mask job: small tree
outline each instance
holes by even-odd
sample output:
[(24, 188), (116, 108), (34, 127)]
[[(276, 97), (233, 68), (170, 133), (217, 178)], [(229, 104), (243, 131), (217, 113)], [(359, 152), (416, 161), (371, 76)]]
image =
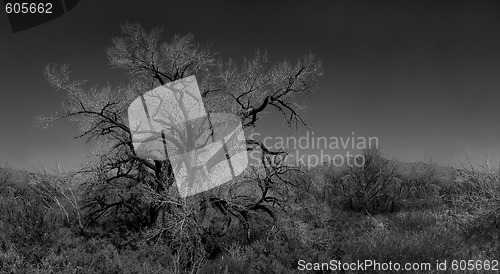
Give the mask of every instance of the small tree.
[(30, 188), (44, 203), (46, 208), (51, 209), (57, 208), (63, 213), (66, 220), (69, 223), (75, 222), (80, 230), (84, 229), (80, 205), (80, 201), (78, 176), (72, 172), (65, 172), (61, 169), (59, 160), (56, 168), (48, 168), (41, 162), (40, 162), (36, 172), (32, 176), (35, 184), (30, 184)]
[(362, 166), (356, 165), (347, 166), (346, 175), (343, 176), (343, 180), (349, 182), (350, 186), (348, 191), (345, 192), (343, 204), (346, 208), (357, 211), (364, 211), (370, 213), (376, 213), (384, 211), (393, 211), (398, 205), (397, 197), (389, 194), (388, 189), (391, 185), (401, 183), (397, 175), (397, 164), (393, 161), (387, 160), (382, 157), (377, 149), (370, 148), (365, 150), (363, 154), (364, 158), (364, 163)]

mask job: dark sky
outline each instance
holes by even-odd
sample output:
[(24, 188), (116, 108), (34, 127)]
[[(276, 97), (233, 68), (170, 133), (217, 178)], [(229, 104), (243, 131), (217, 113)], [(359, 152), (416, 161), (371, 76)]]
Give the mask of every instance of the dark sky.
[[(266, 50), (273, 61), (286, 58), (292, 61), (310, 51), (324, 62), (324, 75), (320, 81), (317, 94), (310, 99), (304, 115), (317, 136), (337, 137), (360, 136), (377, 136), (383, 153), (404, 160), (418, 161), (430, 157), (445, 165), (454, 165), (457, 158), (467, 153), (478, 154), (490, 153), (497, 160), (500, 150), (500, 2), (493, 1), (201, 1), (105, 1), (89, 0), (81, 2), (66, 15), (37, 27), (13, 34), (3, 8), (0, 17), (0, 125), (0, 162), (18, 168), (29, 168), (33, 160), (61, 158), (67, 167), (78, 163), (90, 148), (71, 138), (77, 134), (76, 123), (59, 122), (47, 131), (34, 127), (34, 116), (52, 114), (61, 108), (62, 96), (47, 84), (42, 72), (47, 63), (68, 64), (75, 78), (87, 79), (91, 84), (101, 85), (109, 82), (114, 85), (127, 80), (125, 73), (110, 68), (106, 55), (112, 38), (119, 35), (119, 25), (127, 21), (139, 21), (146, 27), (163, 26), (165, 40), (176, 34), (192, 33), (201, 45), (208, 45), (223, 56), (239, 60), (252, 56), (256, 49)], [(277, 135), (290, 133), (278, 120), (271, 117), (261, 130), (263, 134)]]

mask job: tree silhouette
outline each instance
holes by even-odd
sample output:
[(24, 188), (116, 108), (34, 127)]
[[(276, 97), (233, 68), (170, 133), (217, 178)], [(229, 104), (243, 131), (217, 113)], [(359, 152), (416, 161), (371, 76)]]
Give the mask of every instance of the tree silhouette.
[[(144, 30), (139, 23), (125, 23), (121, 28), (123, 36), (113, 39), (113, 45), (107, 52), (110, 63), (115, 68), (124, 70), (130, 77), (130, 83), (120, 87), (88, 87), (85, 81), (70, 80), (68, 67), (48, 65), (44, 71), (48, 82), (67, 95), (63, 114), (40, 118), (39, 122), (46, 126), (59, 119), (69, 118), (80, 123), (81, 134), (76, 138), (84, 138), (97, 144), (96, 158), (79, 171), (85, 193), (83, 203), (89, 225), (107, 216), (120, 217), (129, 226), (148, 226), (156, 229), (153, 236), (166, 235), (173, 238), (192, 224), (193, 231), (208, 232), (200, 225), (208, 208), (214, 209), (224, 216), (226, 226), (221, 233), (225, 232), (231, 223), (232, 218), (236, 218), (248, 230), (249, 211), (264, 212), (274, 217), (273, 205), (283, 205), (283, 200), (276, 195), (277, 184), (286, 184), (285, 175), (294, 168), (283, 163), (273, 165), (267, 158), (287, 152), (265, 147), (261, 141), (248, 138), (259, 122), (264, 121), (262, 114), (266, 111), (273, 110), (279, 112), (288, 125), (295, 127), (306, 124), (300, 115), (302, 96), (313, 92), (318, 78), (322, 73), (321, 64), (311, 53), (298, 60), (294, 65), (286, 60), (269, 66), (266, 54), (257, 52), (253, 58), (243, 60), (242, 65), (230, 60), (223, 60), (208, 49), (195, 43), (192, 35), (176, 36), (171, 41), (161, 41), (161, 28), (154, 28), (150, 31)], [(184, 78), (196, 74), (207, 113), (223, 112), (235, 114), (240, 118), (247, 140), (247, 151), (260, 151), (261, 162), (259, 167), (253, 167), (237, 180), (239, 184), (230, 184), (225, 191), (210, 191), (186, 198), (181, 198), (173, 186), (174, 178), (171, 164), (168, 160), (140, 158), (135, 152), (128, 123), (127, 108), (134, 99), (157, 86)]]

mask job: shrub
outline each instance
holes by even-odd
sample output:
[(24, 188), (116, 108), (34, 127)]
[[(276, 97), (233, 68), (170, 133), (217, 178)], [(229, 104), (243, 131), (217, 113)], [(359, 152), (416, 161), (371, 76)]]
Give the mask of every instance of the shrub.
[(366, 149), (363, 154), (365, 160), (363, 166), (353, 165), (346, 168), (346, 173), (343, 177), (345, 184), (344, 183), (343, 206), (347, 209), (357, 211), (362, 211), (372, 213), (377, 213), (395, 211), (398, 207), (399, 202), (399, 197), (392, 192), (391, 188), (394, 184), (398, 184), (400, 181), (396, 174), (397, 168), (395, 161), (384, 159), (376, 149)]
[(464, 168), (460, 170), (461, 182), (458, 186), (458, 192), (454, 197), (456, 201), (455, 203), (473, 213), (474, 218), (464, 224), (464, 229), (467, 237), (478, 239), (490, 239), (494, 238), (498, 240), (500, 225), (500, 185), (499, 176), (496, 170), (492, 166), (490, 161), (487, 157), (482, 161), (475, 161), (470, 157), (465, 158)]

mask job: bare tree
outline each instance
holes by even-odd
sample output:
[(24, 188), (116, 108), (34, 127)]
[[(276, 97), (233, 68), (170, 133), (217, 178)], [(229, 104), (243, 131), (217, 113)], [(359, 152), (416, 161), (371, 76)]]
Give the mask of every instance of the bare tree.
[(41, 160), (36, 167), (36, 172), (31, 175), (32, 179), (37, 183), (31, 184), (30, 182), (30, 190), (34, 192), (41, 200), (47, 209), (51, 209), (56, 207), (63, 213), (66, 220), (69, 224), (73, 220), (78, 224), (79, 229), (83, 229), (83, 222), (79, 204), (80, 200), (78, 193), (78, 178), (73, 178), (73, 172), (64, 172), (60, 165), (59, 159), (55, 168), (48, 168)]
[(265, 146), (260, 140), (247, 139), (247, 151), (261, 150), (261, 168), (255, 172), (246, 172), (238, 181), (238, 185), (255, 186), (253, 190), (219, 196), (212, 192), (181, 199), (173, 186), (174, 178), (171, 163), (167, 160), (146, 160), (138, 157), (134, 149), (127, 116), (127, 108), (136, 97), (158, 86), (196, 74), (208, 113), (223, 112), (236, 114), (241, 120), (247, 138), (267, 111), (274, 110), (282, 114), (285, 121), (291, 126), (306, 125), (300, 114), (302, 97), (314, 91), (315, 82), (322, 73), (321, 64), (311, 53), (300, 59), (294, 65), (287, 60), (270, 66), (266, 55), (258, 52), (251, 59), (244, 59), (241, 65), (230, 59), (226, 61), (219, 59), (210, 50), (195, 43), (192, 35), (176, 36), (171, 41), (161, 41), (161, 28), (145, 31), (138, 23), (127, 23), (121, 26), (123, 36), (113, 39), (113, 45), (107, 52), (112, 67), (125, 70), (130, 75), (130, 84), (117, 88), (107, 86), (99, 88), (87, 86), (85, 81), (70, 80), (68, 67), (46, 66), (45, 76), (52, 85), (66, 93), (68, 102), (64, 105), (64, 114), (40, 119), (41, 124), (48, 125), (59, 119), (68, 118), (78, 122), (82, 132), (78, 137), (99, 143), (99, 153), (95, 153), (97, 159), (79, 172), (86, 183), (87, 194), (84, 203), (88, 220), (92, 222), (111, 212), (120, 212), (152, 227), (162, 228), (162, 233), (167, 233), (175, 228), (185, 228), (189, 222), (199, 226), (197, 215), (203, 215), (207, 208), (214, 208), (226, 217), (226, 230), (234, 217), (248, 230), (248, 219), (250, 211), (262, 211), (274, 217), (271, 204), (279, 204), (283, 201), (273, 194), (273, 187), (282, 180), (291, 167), (284, 164), (270, 164), (269, 157), (285, 153)]

